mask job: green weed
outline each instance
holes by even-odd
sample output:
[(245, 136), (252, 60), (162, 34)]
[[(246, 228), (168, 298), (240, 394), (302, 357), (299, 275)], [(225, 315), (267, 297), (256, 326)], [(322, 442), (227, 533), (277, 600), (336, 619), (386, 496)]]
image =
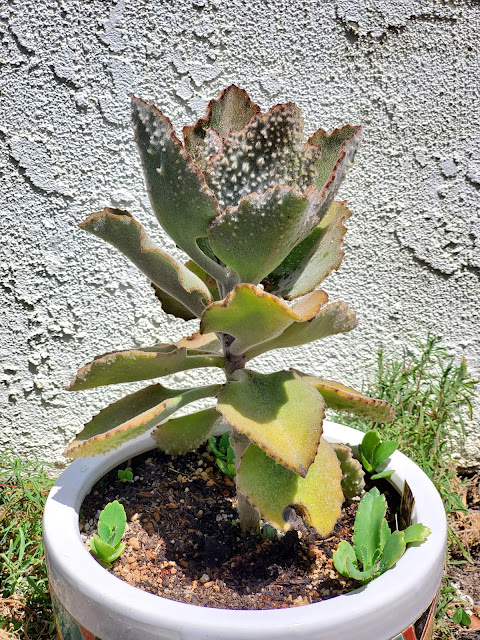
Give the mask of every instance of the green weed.
[[(362, 418), (340, 416), (337, 420), (363, 431), (375, 428), (384, 439), (395, 440), (399, 443), (399, 449), (417, 463), (431, 479), (441, 496), (448, 516), (457, 511), (465, 511), (464, 505), (454, 489), (455, 481), (459, 482), (451, 455), (465, 434), (464, 411), (471, 417), (472, 413), (471, 399), (478, 381), (469, 376), (464, 358), (459, 362), (442, 347), (439, 338), (428, 335), (425, 343), (419, 343), (416, 354), (406, 350), (401, 361), (388, 358), (383, 349), (379, 350), (376, 378), (366, 393), (372, 396), (389, 401), (396, 409), (396, 418), (391, 425), (374, 424)], [(437, 637), (446, 640), (453, 637), (449, 625), (444, 619), (447, 612), (458, 599), (449, 579), (445, 575), (439, 597), (437, 612)], [(463, 554), (466, 562), (472, 561), (468, 553), (462, 546), (458, 538), (449, 526), (448, 532), (450, 548), (456, 546)]]
[(23, 461), (18, 458), (4, 453), (0, 457), (0, 629), (11, 632), (13, 638), (33, 638), (40, 640), (47, 640), (53, 637), (54, 630), (41, 534), (42, 515), (46, 497), (54, 481), (46, 476), (45, 465)]

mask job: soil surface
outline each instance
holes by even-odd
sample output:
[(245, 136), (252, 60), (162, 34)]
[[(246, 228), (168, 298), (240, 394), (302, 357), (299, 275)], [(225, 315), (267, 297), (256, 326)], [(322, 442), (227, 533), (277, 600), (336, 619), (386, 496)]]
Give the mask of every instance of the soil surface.
[(108, 502), (117, 499), (124, 505), (127, 515), (127, 529), (123, 539), (127, 548), (111, 569), (114, 575), (139, 588), (166, 598), (207, 607), (234, 609), (269, 609), (310, 604), (350, 591), (359, 585), (340, 576), (333, 567), (332, 554), (342, 539), (351, 541), (358, 499), (345, 502), (341, 517), (330, 537), (321, 539), (298, 518), (298, 530), (291, 530), (274, 540), (258, 535), (242, 535), (236, 519), (234, 482), (219, 470), (212, 455), (204, 449), (182, 456), (172, 457), (155, 450), (127, 462), (134, 475), (134, 482), (120, 482), (115, 468), (94, 487), (82, 506), (81, 528), (85, 540), (96, 531), (98, 514)]

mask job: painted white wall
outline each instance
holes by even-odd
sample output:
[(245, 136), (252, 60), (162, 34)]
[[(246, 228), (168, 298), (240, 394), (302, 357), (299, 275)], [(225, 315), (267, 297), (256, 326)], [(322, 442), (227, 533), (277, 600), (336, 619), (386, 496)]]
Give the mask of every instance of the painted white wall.
[[(127, 386), (70, 394), (63, 390), (77, 368), (93, 356), (106, 351), (179, 339), (185, 331), (182, 323), (165, 317), (144, 278), (114, 249), (75, 227), (90, 212), (111, 205), (129, 209), (166, 248), (172, 248), (150, 213), (129, 121), (129, 96), (132, 92), (159, 105), (179, 130), (202, 114), (207, 101), (232, 82), (246, 89), (263, 108), (292, 99), (303, 108), (308, 132), (349, 124), (364, 124), (364, 144), (339, 194), (353, 211), (345, 244), (347, 255), (340, 271), (324, 283), (332, 299), (345, 299), (359, 312), (360, 326), (354, 333), (316, 343), (313, 348), (276, 352), (265, 357), (265, 371), (291, 365), (358, 386), (370, 378), (379, 344), (399, 354), (432, 331), (458, 356), (464, 355), (473, 374), (480, 372), (479, 274), (480, 268), (478, 60), (480, 25), (480, 7), (476, 1), (392, 0), (188, 0), (164, 1), (142, 0), (15, 0), (0, 5), (1, 54), (0, 219), (0, 447), (62, 464), (61, 451), (87, 418), (125, 391)], [(478, 401), (463, 459), (479, 463)], [(189, 373), (174, 376), (176, 383), (192, 380)]]

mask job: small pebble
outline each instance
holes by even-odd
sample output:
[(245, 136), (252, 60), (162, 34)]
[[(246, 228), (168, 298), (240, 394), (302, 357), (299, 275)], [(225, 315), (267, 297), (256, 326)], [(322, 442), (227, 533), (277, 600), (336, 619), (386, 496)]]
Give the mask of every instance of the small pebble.
[(204, 573), (200, 578), (200, 582), (204, 584), (210, 581), (210, 578), (208, 574), (206, 573)]
[(140, 548), (140, 544), (137, 538), (136, 537), (132, 537), (129, 541), (129, 546), (134, 550), (139, 550)]

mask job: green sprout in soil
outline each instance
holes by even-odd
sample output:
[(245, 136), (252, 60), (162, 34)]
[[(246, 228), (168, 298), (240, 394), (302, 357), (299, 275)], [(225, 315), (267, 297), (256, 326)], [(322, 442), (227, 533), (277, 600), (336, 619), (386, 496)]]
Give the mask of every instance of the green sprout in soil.
[(117, 471), (117, 475), (118, 479), (122, 482), (133, 482), (133, 473), (131, 469), (127, 467), (125, 470), (120, 469)]
[(208, 445), (215, 457), (217, 466), (226, 475), (230, 477), (235, 477), (236, 473), (235, 468), (235, 457), (233, 449), (230, 444), (230, 433), (226, 433), (221, 436), (211, 436), (208, 440)]
[(392, 533), (385, 517), (387, 505), (385, 498), (375, 486), (369, 492), (365, 494), (359, 504), (354, 526), (353, 547), (344, 539), (333, 554), (333, 560), (336, 570), (345, 577), (355, 579), (362, 584), (366, 584), (395, 565), (410, 544), (420, 543), (426, 540), (431, 532), (429, 528), (419, 523), (410, 526), (403, 531), (397, 530)]
[(106, 505), (100, 514), (98, 525), (98, 534), (94, 534), (90, 544), (91, 549), (100, 564), (106, 568), (110, 568), (112, 563), (124, 552), (125, 545), (121, 540), (126, 527), (126, 515), (125, 510), (122, 504), (116, 500)]

